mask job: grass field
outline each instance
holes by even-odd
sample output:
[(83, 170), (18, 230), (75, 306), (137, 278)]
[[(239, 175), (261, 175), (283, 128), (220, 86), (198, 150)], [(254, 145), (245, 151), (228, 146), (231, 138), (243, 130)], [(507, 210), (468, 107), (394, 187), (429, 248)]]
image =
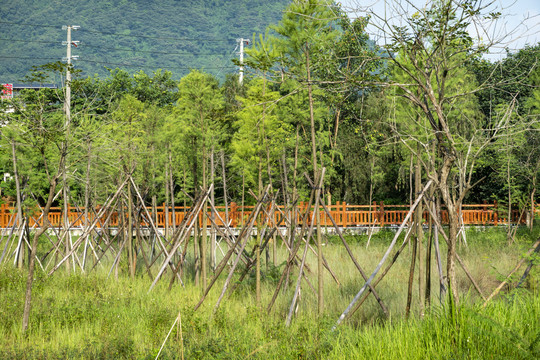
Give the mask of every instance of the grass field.
[[(298, 272), (291, 273), (287, 288), (279, 294), (276, 304), (269, 315), (265, 309), (270, 300), (282, 269), (286, 249), (278, 246), (277, 266), (263, 264), (262, 309), (256, 305), (254, 277), (246, 280), (230, 297), (226, 297), (217, 311), (213, 312), (224, 279), (223, 275), (200, 309), (195, 312), (193, 308), (200, 298), (203, 290), (194, 286), (191, 273), (185, 273), (185, 289), (178, 284), (168, 291), (168, 275), (149, 293), (150, 279), (141, 269), (135, 279), (128, 279), (125, 263), (121, 262), (118, 280), (107, 276), (108, 271), (105, 267), (89, 274), (67, 274), (61, 271), (50, 277), (38, 271), (36, 275), (29, 333), (22, 334), (21, 325), (26, 277), (25, 272), (9, 267), (0, 268), (0, 359), (155, 359), (170, 330), (170, 334), (160, 355), (161, 359), (395, 359), (540, 359), (540, 299), (538, 287), (539, 271), (535, 267), (524, 287), (513, 289), (524, 269), (520, 269), (507, 288), (485, 308), (462, 271), (458, 270), (461, 299), (457, 316), (450, 316), (445, 303), (440, 301), (436, 265), (432, 263), (432, 306), (422, 312), (418, 298), (418, 275), (416, 275), (411, 318), (405, 319), (404, 315), (411, 250), (406, 248), (377, 290), (390, 311), (387, 319), (371, 296), (353, 317), (333, 331), (332, 326), (363, 284), (360, 276), (338, 239), (330, 238), (324, 249), (327, 260), (340, 282), (339, 287), (326, 272), (325, 277), (325, 315), (317, 317), (317, 298), (304, 280), (297, 312), (290, 327), (285, 327), (285, 320), (291, 301)], [(467, 234), (468, 247), (462, 244), (457, 249), (485, 294), (489, 294), (514, 266), (539, 234), (519, 230), (516, 243), (507, 245), (504, 229), (470, 230)], [(386, 250), (393, 233), (381, 232), (374, 237), (366, 250), (366, 236), (351, 236), (347, 238), (359, 262), (367, 273), (371, 272)], [(307, 263), (311, 269), (316, 269), (316, 257), (310, 253)], [(316, 273), (307, 275), (316, 288)], [(180, 313), (179, 321), (171, 328)]]

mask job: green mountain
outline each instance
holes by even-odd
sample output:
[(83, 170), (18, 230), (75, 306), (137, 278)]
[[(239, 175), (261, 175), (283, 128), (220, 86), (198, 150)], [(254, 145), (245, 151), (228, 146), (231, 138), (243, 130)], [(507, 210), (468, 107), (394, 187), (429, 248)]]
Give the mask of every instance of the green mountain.
[(81, 70), (84, 77), (96, 74), (103, 76), (109, 74), (105, 68), (123, 68), (131, 72), (145, 71), (149, 73), (157, 69), (169, 70), (177, 80), (193, 68), (202, 69), (221, 78), (226, 74), (236, 70), (231, 60), (238, 57), (237, 38), (252, 38), (254, 33), (263, 32), (268, 25), (279, 21), (285, 8), (290, 0), (129, 0), (7, 0), (0, 7), (0, 83), (17, 82), (34, 66), (61, 60), (66, 54), (66, 46), (61, 43), (66, 40), (66, 31), (61, 29), (63, 25), (79, 25), (80, 29), (72, 32), (72, 41), (81, 41), (76, 48), (72, 46), (72, 55), (79, 55), (79, 60), (74, 63), (75, 68)]

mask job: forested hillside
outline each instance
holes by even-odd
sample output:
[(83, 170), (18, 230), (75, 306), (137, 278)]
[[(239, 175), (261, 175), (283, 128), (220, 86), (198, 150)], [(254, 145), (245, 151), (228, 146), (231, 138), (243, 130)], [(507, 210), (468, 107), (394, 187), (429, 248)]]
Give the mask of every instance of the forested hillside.
[(240, 0), (228, 1), (182, 0), (137, 1), (117, 0), (104, 1), (96, 0), (76, 0), (67, 2), (55, 0), (15, 0), (2, 2), (0, 9), (0, 82), (17, 82), (26, 75), (32, 66), (60, 60), (67, 55), (61, 41), (66, 41), (66, 31), (61, 29), (63, 25), (80, 25), (80, 29), (73, 32), (72, 40), (81, 42), (78, 47), (73, 49), (73, 55), (81, 56), (74, 66), (85, 76), (109, 74), (103, 67), (113, 68), (120, 67), (132, 72), (140, 70), (151, 72), (157, 69), (165, 69), (171, 71), (175, 80), (188, 73), (191, 68), (203, 69), (221, 78), (235, 70), (231, 60), (238, 57), (235, 51), (237, 38), (252, 38), (254, 33), (261, 33), (270, 24), (278, 21), (289, 0)]

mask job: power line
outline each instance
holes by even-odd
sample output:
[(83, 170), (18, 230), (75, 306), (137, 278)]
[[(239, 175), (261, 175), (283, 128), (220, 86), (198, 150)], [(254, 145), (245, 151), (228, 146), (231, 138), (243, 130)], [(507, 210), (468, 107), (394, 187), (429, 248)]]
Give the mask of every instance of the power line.
[[(86, 62), (106, 65), (110, 65), (128, 67), (149, 68), (156, 69), (156, 66), (142, 65), (123, 63), (116, 63), (101, 61), (86, 59), (82, 58), (78, 60), (81, 62)], [(171, 69), (188, 70), (196, 68), (197, 67), (164, 67), (164, 70)], [(234, 65), (229, 67), (203, 67), (203, 69), (206, 69), (217, 70), (225, 68), (230, 69), (235, 69)]]
[(58, 59), (60, 58), (56, 57), (30, 57), (12, 56), (8, 56), (0, 55), (0, 58), (5, 59), (15, 59), (34, 60), (55, 60), (59, 61)]
[[(228, 55), (228, 53), (218, 54), (195, 52), (186, 51), (184, 52), (168, 52), (148, 50), (139, 50), (131, 48), (122, 48), (108, 47), (96, 45), (87, 44), (86, 42), (81, 42), (77, 45), (83, 48), (93, 48), (111, 51), (118, 51), (140, 53), (146, 53), (166, 55), (204, 55), (202, 56), (210, 55), (223, 56)], [(36, 43), (50, 44), (54, 44), (58, 45), (58, 41), (48, 41), (34, 40), (16, 39), (0, 38), (0, 41), (13, 42)]]
[[(81, 58), (77, 61), (82, 62), (86, 62), (99, 64), (121, 66), (130, 67), (153, 68), (157, 67), (147, 65), (143, 65), (124, 63), (117, 63), (101, 61), (94, 60)], [(48, 57), (28, 57), (12, 56), (8, 56), (0, 55), (0, 59), (12, 59), (35, 60), (58, 60), (58, 58)], [(229, 67), (226, 66), (222, 67), (204, 67), (204, 69), (214, 69), (212, 70), (221, 69), (233, 69), (236, 67), (232, 66)], [(188, 70), (196, 67), (167, 67), (167, 69), (170, 68)]]
[(39, 43), (50, 44), (54, 44), (58, 45), (58, 41), (48, 41), (34, 40), (16, 39), (12, 39), (0, 38), (0, 41), (10, 41), (15, 42), (34, 43)]
[(93, 48), (97, 48), (105, 50), (114, 51), (132, 52), (137, 53), (147, 53), (167, 55), (228, 55), (226, 54), (198, 53), (186, 51), (184, 52), (168, 52), (148, 50), (138, 50), (130, 48), (122, 48), (106, 47), (95, 45), (90, 45), (84, 42), (81, 42), (80, 46), (84, 48), (84, 47)]
[(28, 26), (38, 27), (55, 28), (60, 28), (60, 26), (54, 25), (36, 24), (24, 23), (10, 22), (4, 21), (0, 21), (1, 24), (15, 25)]
[(161, 37), (142, 35), (125, 34), (113, 32), (107, 32), (95, 30), (90, 30), (86, 29), (81, 32), (87, 32), (97, 34), (110, 35), (128, 37), (139, 38), (156, 39), (163, 40), (186, 41), (209, 42), (231, 42), (235, 39), (222, 39), (200, 38), (191, 38), (183, 37), (185, 38), (169, 37)]

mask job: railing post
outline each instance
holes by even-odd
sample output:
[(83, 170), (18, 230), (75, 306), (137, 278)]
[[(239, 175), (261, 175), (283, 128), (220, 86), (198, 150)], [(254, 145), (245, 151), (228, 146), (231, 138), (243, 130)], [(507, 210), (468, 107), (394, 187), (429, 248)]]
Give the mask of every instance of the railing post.
[(237, 206), (236, 202), (231, 202), (230, 204), (231, 210), (230, 208), (230, 213), (229, 215), (231, 223), (231, 227), (233, 227), (233, 228), (237, 226)]
[(371, 222), (371, 225), (374, 225), (376, 220), (378, 220), (377, 211), (377, 203), (375, 200), (373, 203), (373, 207), (370, 212), (369, 217), (370, 217), (369, 221)]
[(346, 207), (346, 203), (347, 202), (343, 201), (341, 203), (341, 210), (342, 226), (343, 228), (347, 227), (347, 218)]
[(7, 227), (5, 223), (5, 205), (7, 204), (2, 204), (0, 210), (0, 227), (3, 228)]
[[(68, 203), (68, 220), (71, 225), (76, 218), (77, 218), (76, 214), (73, 214), (72, 212), (72, 208), (71, 204)], [(73, 226), (77, 226), (77, 224), (73, 224)], [(71, 216), (74, 215), (76, 216)]]
[(487, 202), (488, 201), (484, 200), (484, 209), (482, 213), (482, 224), (485, 225), (486, 225), (487, 209)]
[(8, 227), (5, 224), (5, 205), (7, 204), (2, 204), (0, 210), (0, 227), (3, 228)]
[(494, 207), (493, 214), (494, 212), (493, 219), (493, 225), (496, 226), (498, 225), (498, 205), (497, 200), (494, 200)]
[(380, 213), (379, 211), (380, 217), (380, 222), (382, 228), (385, 224), (385, 218), (384, 203), (382, 200), (380, 203)]

